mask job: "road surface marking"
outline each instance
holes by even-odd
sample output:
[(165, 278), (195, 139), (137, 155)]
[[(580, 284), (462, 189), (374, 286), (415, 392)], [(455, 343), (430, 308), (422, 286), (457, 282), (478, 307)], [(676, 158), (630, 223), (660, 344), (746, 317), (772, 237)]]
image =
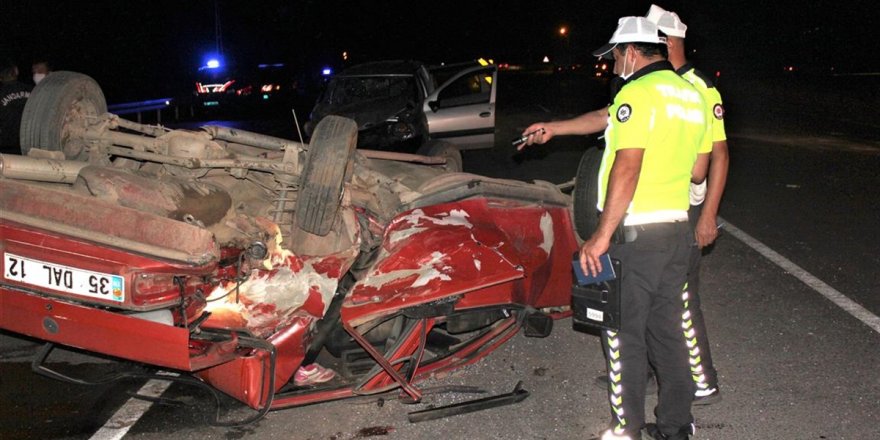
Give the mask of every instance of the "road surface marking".
[(728, 221), (719, 218), (718, 223), (725, 223), (724, 229), (732, 235), (819, 293), (851, 315), (858, 319), (876, 332), (880, 334), (880, 318), (862, 306), (856, 303), (837, 290), (800, 267), (733, 225)]
[[(153, 402), (133, 397), (132, 396), (89, 440), (118, 440), (123, 438), (129, 430), (145, 413), (152, 406)], [(172, 382), (164, 380), (151, 379), (138, 390), (137, 394), (155, 398), (160, 397)]]

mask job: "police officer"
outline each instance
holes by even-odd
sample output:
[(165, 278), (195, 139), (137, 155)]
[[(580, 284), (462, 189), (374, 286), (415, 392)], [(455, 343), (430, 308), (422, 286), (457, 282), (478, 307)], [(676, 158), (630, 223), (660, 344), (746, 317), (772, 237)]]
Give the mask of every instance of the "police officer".
[[(688, 289), (690, 317), (682, 321), (691, 336), (689, 342), (693, 346), (691, 362), (692, 376), (696, 385), (694, 405), (710, 404), (720, 400), (717, 373), (713, 364), (699, 294), (699, 265), (703, 247), (713, 243), (718, 234), (717, 215), (727, 176), (729, 160), (724, 123), (724, 110), (721, 97), (711, 80), (687, 62), (684, 51), (684, 39), (687, 27), (675, 13), (666, 11), (658, 6), (652, 5), (646, 17), (667, 36), (668, 58), (678, 74), (695, 86), (702, 95), (712, 115), (708, 122), (712, 125), (712, 147), (708, 183), (691, 184), (689, 219), (694, 230), (695, 239), (691, 251), (688, 275)], [(604, 107), (568, 120), (532, 124), (524, 130), (523, 134), (531, 134), (521, 148), (528, 145), (545, 143), (557, 135), (579, 134), (583, 135), (596, 133), (604, 129), (608, 122), (608, 108)], [(656, 389), (656, 382), (649, 368), (649, 389)], [(596, 382), (607, 387), (607, 378), (601, 375)]]
[(705, 75), (688, 62), (685, 55), (684, 43), (687, 27), (676, 13), (667, 11), (656, 5), (652, 5), (646, 17), (667, 35), (668, 59), (678, 74), (697, 88), (703, 97), (711, 115), (709, 121), (711, 126), (712, 148), (708, 180), (698, 184), (691, 184), (689, 218), (695, 233), (695, 240), (691, 249), (687, 289), (689, 300), (690, 319), (682, 322), (691, 336), (689, 340), (693, 378), (697, 386), (694, 405), (713, 403), (721, 399), (717, 373), (712, 360), (705, 323), (700, 304), (699, 287), (699, 276), (702, 248), (714, 242), (718, 235), (717, 214), (726, 182), (729, 163), (729, 157), (724, 124), (724, 108), (720, 94), (709, 77)]
[(16, 64), (8, 59), (3, 59), (0, 68), (0, 153), (7, 154), (20, 154), (19, 128), (21, 123), (21, 118), (25, 104), (30, 94), (31, 86), (18, 81), (19, 70)]
[[(602, 340), (608, 361), (609, 389), (612, 418), (611, 428), (603, 434), (602, 439), (635, 439), (643, 428), (654, 439), (687, 439), (693, 430), (691, 408), (695, 385), (689, 373), (687, 340), (681, 328), (682, 316), (687, 313), (682, 291), (686, 283), (688, 260), (692, 235), (687, 220), (689, 182), (705, 180), (710, 148), (705, 102), (694, 87), (677, 75), (666, 58), (666, 45), (656, 26), (644, 17), (623, 17), (609, 43), (593, 55), (614, 57), (616, 73), (625, 81), (610, 107), (609, 123), (605, 132), (606, 146), (600, 168), (598, 199), (602, 208), (597, 229), (581, 248), (580, 259), (584, 270), (594, 274), (600, 270), (599, 257), (606, 252), (621, 261), (621, 327), (619, 332), (605, 331)], [(663, 384), (655, 411), (657, 424), (645, 424), (645, 374), (650, 360)]]
[[(705, 104), (698, 91), (675, 73), (666, 58), (665, 38), (661, 37), (656, 26), (643, 17), (623, 17), (609, 43), (593, 55), (615, 58), (615, 72), (625, 81), (607, 112), (606, 145), (600, 169), (598, 198), (601, 209), (598, 228), (582, 247), (579, 258), (584, 271), (594, 274), (600, 270), (599, 257), (606, 252), (621, 261), (621, 327), (619, 332), (607, 331), (601, 337), (608, 361), (609, 391), (612, 419), (611, 427), (601, 435), (603, 439), (636, 439), (644, 432), (654, 439), (687, 439), (692, 431), (691, 403), (695, 387), (689, 371), (687, 342), (680, 325), (686, 310), (681, 294), (686, 281), (689, 251), (693, 239), (687, 220), (689, 183), (704, 180), (707, 171), (710, 142)], [(649, 360), (655, 367), (664, 385), (658, 397), (656, 424), (645, 424), (645, 397), (646, 375)], [(553, 135), (582, 133), (601, 123), (595, 111), (571, 120), (542, 124)]]

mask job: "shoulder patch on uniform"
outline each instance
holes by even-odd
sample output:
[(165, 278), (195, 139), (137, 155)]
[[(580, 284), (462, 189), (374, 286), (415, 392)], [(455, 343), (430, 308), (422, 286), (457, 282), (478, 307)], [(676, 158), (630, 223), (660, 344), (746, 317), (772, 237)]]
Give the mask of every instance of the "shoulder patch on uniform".
[(719, 103), (716, 103), (713, 108), (713, 113), (716, 119), (721, 120), (723, 120), (724, 116), (724, 110), (723, 106)]
[(629, 104), (622, 104), (617, 111), (616, 117), (619, 122), (626, 122), (630, 117), (632, 113), (632, 110)]

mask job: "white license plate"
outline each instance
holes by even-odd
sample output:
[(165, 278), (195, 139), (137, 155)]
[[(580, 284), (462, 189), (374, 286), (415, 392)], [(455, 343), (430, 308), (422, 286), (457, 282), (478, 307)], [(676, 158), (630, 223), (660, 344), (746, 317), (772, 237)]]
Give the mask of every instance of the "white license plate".
[(7, 280), (20, 282), (33, 286), (65, 292), (76, 295), (120, 302), (124, 302), (124, 278), (120, 276), (85, 270), (6, 253), (4, 257), (4, 268), (3, 277)]

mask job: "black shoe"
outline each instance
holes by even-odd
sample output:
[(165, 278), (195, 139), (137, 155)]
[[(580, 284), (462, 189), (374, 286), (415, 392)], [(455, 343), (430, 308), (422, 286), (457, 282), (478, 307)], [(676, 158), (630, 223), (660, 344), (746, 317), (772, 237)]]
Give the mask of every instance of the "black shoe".
[(656, 424), (650, 423), (645, 425), (641, 432), (642, 436), (642, 440), (690, 440), (690, 434), (693, 434), (693, 426), (689, 425), (680, 429), (679, 432), (673, 435), (666, 435), (660, 431)]
[(718, 402), (722, 400), (720, 390), (716, 387), (701, 393), (699, 389), (695, 394), (695, 397), (692, 404), (695, 405), (710, 405)]
[[(646, 394), (656, 394), (658, 390), (656, 379), (656, 375), (652, 374), (648, 376), (646, 388)], [(606, 375), (599, 375), (594, 380), (594, 384), (598, 387), (602, 388), (603, 390), (607, 390), (609, 385), (609, 377)]]

